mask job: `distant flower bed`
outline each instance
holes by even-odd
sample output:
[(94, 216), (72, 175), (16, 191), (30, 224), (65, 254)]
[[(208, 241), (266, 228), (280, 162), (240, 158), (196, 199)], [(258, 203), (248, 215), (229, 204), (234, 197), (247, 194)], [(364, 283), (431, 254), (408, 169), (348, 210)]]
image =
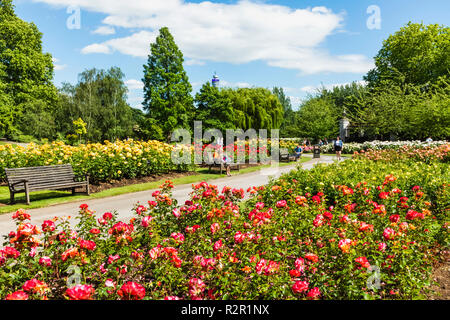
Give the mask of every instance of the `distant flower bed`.
[(363, 150), (359, 152), (355, 151), (352, 158), (363, 158), (371, 160), (380, 161), (409, 160), (427, 162), (432, 162), (436, 161), (445, 162), (450, 162), (450, 144), (443, 144), (441, 145), (422, 146), (410, 145), (404, 145), (397, 149), (386, 149), (376, 150), (370, 149), (366, 151)]
[[(367, 142), (361, 143), (344, 143), (342, 153), (351, 154), (358, 152), (370, 150), (383, 150), (390, 149), (397, 150), (405, 146), (411, 148), (416, 149), (431, 148), (447, 144), (449, 143), (445, 141), (424, 142), (418, 141), (398, 141), (394, 142), (388, 141), (374, 141)], [(320, 147), (323, 153), (330, 153), (334, 152), (334, 147), (332, 143)]]
[(174, 170), (187, 170), (188, 166), (174, 165), (171, 160), (171, 153), (174, 147), (168, 144), (156, 141), (136, 141), (131, 139), (122, 141), (100, 143), (82, 144), (78, 146), (67, 145), (62, 142), (57, 142), (41, 145), (31, 143), (25, 146), (0, 145), (0, 178), (5, 179), (4, 168), (11, 168), (66, 164), (71, 164), (76, 174), (89, 174), (91, 182), (102, 182), (127, 178), (133, 178), (163, 172), (168, 172)]
[(249, 188), (250, 200), (240, 203), (246, 191), (227, 187), (222, 190), (205, 182), (194, 184), (190, 199), (180, 205), (171, 195), (172, 184), (169, 180), (144, 204), (137, 204), (133, 209), (134, 217), (127, 221), (119, 221), (115, 213), (106, 212), (96, 216), (87, 205), (80, 206), (77, 226), (71, 226), (68, 218), (56, 218), (46, 221), (40, 226), (29, 223), (30, 216), (21, 209), (12, 216), (18, 228), (10, 232), (0, 253), (0, 299), (165, 299), (169, 300), (184, 299), (402, 299), (421, 298), (429, 279), (433, 260), (438, 252), (449, 245), (448, 230), (449, 173), (447, 164), (436, 160), (431, 163), (396, 160), (390, 162), (356, 158), (337, 165), (317, 166), (309, 171), (300, 169), (284, 175), (265, 186)]

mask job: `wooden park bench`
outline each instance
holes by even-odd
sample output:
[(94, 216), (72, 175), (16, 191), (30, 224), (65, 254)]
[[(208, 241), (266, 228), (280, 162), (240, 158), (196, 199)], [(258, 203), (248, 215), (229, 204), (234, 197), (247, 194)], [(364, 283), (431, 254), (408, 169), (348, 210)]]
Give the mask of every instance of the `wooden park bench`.
[(281, 151), (280, 149), (280, 156), (279, 161), (282, 162), (287, 162), (296, 161), (296, 159), (295, 155), (292, 155), (290, 154), (286, 151)]
[(65, 165), (43, 166), (36, 167), (14, 168), (5, 168), (6, 177), (10, 192), (10, 202), (14, 204), (14, 195), (17, 193), (25, 193), (26, 197), (26, 203), (30, 204), (30, 191), (47, 190), (51, 190), (72, 189), (72, 194), (75, 194), (75, 189), (78, 187), (85, 187), (88, 195), (90, 194), (89, 185), (89, 178), (86, 174), (84, 177), (85, 181), (76, 181), (80, 179), (80, 177), (75, 175), (70, 164)]
[[(217, 159), (214, 159), (211, 153), (209, 153), (208, 155), (208, 159), (207, 163), (206, 161), (202, 164), (204, 167), (208, 167), (208, 172), (210, 173), (212, 168), (216, 167), (219, 168), (220, 168), (220, 174), (227, 170), (226, 169), (225, 164), (221, 161)], [(238, 163), (230, 163), (230, 170), (240, 170), (240, 164)], [(219, 162), (221, 163), (216, 163)]]
[[(226, 167), (225, 164), (221, 163), (220, 164), (214, 163), (210, 164), (207, 164), (207, 165), (209, 168), (208, 172), (211, 172), (211, 169), (214, 167), (220, 167), (220, 173), (221, 175), (223, 171), (226, 171)], [(238, 163), (230, 163), (230, 170), (240, 170), (240, 164)]]

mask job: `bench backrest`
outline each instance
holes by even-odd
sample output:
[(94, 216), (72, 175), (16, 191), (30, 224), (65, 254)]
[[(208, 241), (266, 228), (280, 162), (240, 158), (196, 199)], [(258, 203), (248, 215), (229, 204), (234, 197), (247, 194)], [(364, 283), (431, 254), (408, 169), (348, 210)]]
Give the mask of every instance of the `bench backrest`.
[(37, 185), (50, 184), (65, 182), (73, 182), (74, 176), (71, 164), (66, 164), (64, 165), (44, 166), (36, 167), (14, 168), (5, 168), (5, 172), (8, 183), (11, 184), (18, 182), (22, 180), (28, 180), (29, 186)]

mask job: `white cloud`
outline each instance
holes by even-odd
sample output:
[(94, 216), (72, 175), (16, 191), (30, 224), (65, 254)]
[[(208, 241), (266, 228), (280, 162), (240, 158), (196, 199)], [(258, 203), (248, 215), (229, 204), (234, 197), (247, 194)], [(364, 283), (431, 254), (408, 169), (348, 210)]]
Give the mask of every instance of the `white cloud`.
[(52, 58), (52, 60), (54, 68), (55, 71), (59, 71), (64, 69), (68, 66), (64, 64), (59, 64), (59, 59), (55, 58)]
[(104, 44), (92, 44), (85, 47), (81, 50), (81, 53), (85, 54), (96, 53), (110, 54), (111, 52), (111, 50), (109, 46)]
[(115, 29), (113, 27), (109, 26), (100, 26), (95, 30), (91, 33), (103, 35), (110, 35), (115, 34)]
[(198, 60), (194, 59), (189, 59), (185, 61), (184, 64), (188, 66), (199, 65), (201, 66), (206, 64), (204, 63), (206, 62)]
[(119, 51), (120, 53), (136, 57), (148, 57), (149, 51), (150, 43), (155, 41), (158, 32), (150, 32), (144, 30), (127, 37), (114, 39), (109, 40), (99, 44), (97, 43), (89, 45), (82, 49), (81, 51), (83, 54), (96, 53), (102, 53), (109, 54), (115, 51)]
[(150, 1), (132, 0), (33, 0), (61, 7), (77, 4), (83, 10), (98, 12), (106, 15), (102, 22), (104, 25), (131, 29), (133, 33), (129, 36), (89, 45), (82, 49), (82, 53), (111, 53), (115, 51), (128, 55), (145, 58), (149, 53), (149, 43), (154, 40), (160, 27), (168, 26), (186, 60), (186, 65), (202, 64), (206, 61), (233, 63), (238, 64), (262, 60), (271, 66), (297, 70), (304, 74), (313, 74), (323, 72), (337, 72), (366, 73), (373, 65), (370, 58), (362, 55), (352, 53), (336, 56), (318, 47), (326, 38), (342, 30), (344, 13), (336, 13), (325, 7), (310, 7), (302, 9), (293, 9), (286, 6), (243, 0), (233, 4), (208, 2), (192, 3), (185, 0), (154, 0)]
[(144, 86), (143, 82), (139, 80), (133, 79), (129, 79), (125, 81), (125, 85), (127, 86), (129, 90), (142, 90)]

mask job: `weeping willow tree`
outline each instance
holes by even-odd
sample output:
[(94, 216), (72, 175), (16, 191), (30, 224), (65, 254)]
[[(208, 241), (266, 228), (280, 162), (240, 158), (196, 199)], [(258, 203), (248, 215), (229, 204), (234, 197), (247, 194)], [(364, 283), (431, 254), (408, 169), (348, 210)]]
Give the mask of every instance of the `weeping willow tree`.
[(277, 129), (281, 126), (283, 119), (283, 107), (276, 95), (273, 94), (270, 90), (262, 88), (242, 88), (236, 89), (226, 88), (221, 91), (230, 101), (234, 109), (234, 123), (236, 127), (245, 130), (247, 130), (251, 128), (256, 130), (261, 129)]

